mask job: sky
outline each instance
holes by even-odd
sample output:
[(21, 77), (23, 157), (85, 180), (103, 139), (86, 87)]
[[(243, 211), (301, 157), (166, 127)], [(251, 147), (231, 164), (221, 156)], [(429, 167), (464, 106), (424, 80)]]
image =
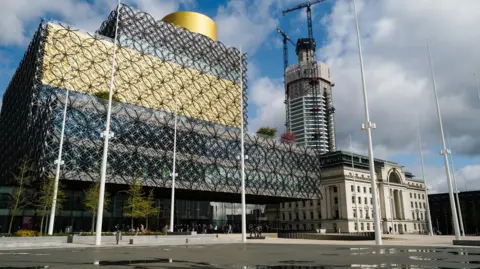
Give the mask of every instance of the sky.
[[(378, 126), (373, 132), (374, 156), (396, 162), (418, 177), (422, 177), (419, 154), (417, 125), (419, 121), (425, 164), (425, 177), (432, 193), (447, 191), (446, 173), (441, 153), (442, 145), (426, 44), (426, 37), (430, 41), (443, 124), (449, 148), (452, 152), (456, 180), (460, 191), (480, 189), (480, 98), (477, 90), (473, 72), (480, 73), (480, 55), (477, 51), (480, 40), (480, 32), (476, 29), (480, 22), (480, 0), (356, 0), (361, 37), (371, 121)], [(262, 125), (277, 128), (280, 133), (284, 131), (284, 105), (282, 40), (275, 28), (281, 27), (293, 40), (307, 36), (306, 10), (298, 10), (283, 16), (281, 10), (298, 5), (306, 0), (121, 0), (126, 3), (146, 12), (159, 19), (172, 12), (182, 10), (195, 11), (208, 15), (217, 23), (218, 40), (230, 46), (241, 47), (248, 56), (248, 129), (252, 134)], [(317, 58), (329, 64), (335, 84), (333, 92), (338, 149), (349, 150), (349, 136), (352, 135), (352, 147), (356, 153), (367, 154), (367, 137), (360, 125), (365, 122), (363, 96), (352, 0), (329, 0), (312, 6), (313, 30), (317, 45)], [(3, 0), (0, 14), (0, 98), (4, 92), (42, 18), (64, 22), (86, 31), (95, 31), (116, 5), (116, 0)], [(289, 46), (289, 62), (296, 63), (294, 48)]]

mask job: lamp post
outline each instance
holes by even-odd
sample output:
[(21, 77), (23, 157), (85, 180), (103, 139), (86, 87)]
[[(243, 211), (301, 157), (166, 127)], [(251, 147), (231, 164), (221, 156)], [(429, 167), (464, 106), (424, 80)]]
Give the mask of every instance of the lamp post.
[(448, 161), (448, 157), (449, 151), (446, 146), (445, 138), (443, 129), (443, 125), (441, 117), (441, 114), (436, 85), (435, 76), (433, 65), (433, 62), (430, 50), (430, 45), (427, 37), (427, 47), (429, 58), (431, 73), (432, 77), (432, 81), (436, 103), (437, 113), (439, 121), (442, 146), (441, 154), (444, 158), (444, 163), (447, 180), (448, 187), (449, 191), (449, 196), (450, 200), (454, 231), (456, 240), (460, 240), (460, 234), (457, 213), (455, 206), (455, 201), (453, 193), (453, 187), (450, 175), (450, 169)]
[(358, 198), (357, 197), (357, 190), (356, 179), (354, 162), (353, 155), (353, 151), (352, 138), (349, 134), (350, 144), (351, 160), (353, 177), (354, 185), (354, 193), (353, 191), (356, 214), (356, 230), (358, 233), (360, 228), (359, 225), (359, 208), (357, 202)]
[(244, 87), (243, 82), (243, 66), (242, 51), (240, 48), (239, 53), (239, 65), (240, 95), (240, 99), (241, 112), (240, 116), (241, 120), (241, 157), (240, 155), (241, 163), (241, 195), (242, 217), (242, 242), (246, 243), (246, 207), (245, 172), (245, 158), (246, 158), (244, 150), (244, 120), (243, 115), (244, 111), (243, 88)]
[(173, 155), (173, 160), (171, 178), (172, 176), (171, 197), (171, 203), (170, 222), (170, 232), (174, 232), (174, 221), (175, 199), (175, 180), (178, 175), (176, 172), (176, 153), (177, 131), (177, 99), (175, 94), (174, 101), (174, 106), (175, 104), (174, 113), (174, 134)]
[[(365, 119), (366, 123), (362, 125), (362, 129), (366, 130), (367, 134), (368, 142), (369, 166), (370, 170), (371, 183), (373, 199), (373, 207), (374, 213), (378, 213), (378, 202), (376, 188), (377, 190), (376, 177), (374, 163), (373, 149), (372, 134), (372, 129), (376, 129), (376, 124), (370, 121), (367, 92), (365, 77), (362, 51), (359, 28), (356, 7), (355, 0), (353, 0), (353, 5), (355, 22), (356, 26), (357, 42), (358, 48), (362, 82), (364, 105), (365, 115)], [(375, 214), (374, 220), (375, 230), (375, 239), (376, 245), (382, 245), (382, 236), (380, 232), (380, 214)]]
[[(452, 167), (452, 175), (454, 192), (455, 194), (456, 204), (458, 212), (460, 229), (460, 234), (461, 236), (465, 236), (463, 220), (461, 206), (459, 199), (459, 194), (456, 182), (455, 172), (455, 168), (453, 159), (453, 155), (451, 151), (450, 152), (450, 159)], [(451, 143), (449, 134), (447, 134), (448, 141), (448, 145), (450, 146), (451, 149)]]
[(419, 147), (420, 153), (420, 157), (422, 172), (422, 176), (425, 186), (425, 194), (427, 198), (426, 204), (428, 227), (430, 236), (433, 236), (433, 232), (431, 216), (430, 207), (428, 197), (428, 187), (425, 175), (424, 163), (423, 156), (423, 149), (421, 137), (419, 118), (417, 116), (417, 130)]
[(66, 123), (66, 119), (69, 97), (69, 85), (66, 84), (70, 81), (72, 67), (70, 58), (68, 58), (69, 67), (68, 76), (65, 83), (65, 87), (66, 91), (64, 108), (63, 113), (62, 125), (61, 130), (60, 141), (58, 155), (57, 159), (53, 162), (56, 164), (56, 172), (54, 182), (54, 186), (50, 216), (49, 220), (48, 235), (53, 235), (54, 225), (56, 210), (56, 205), (57, 201), (59, 180), (61, 165), (65, 164), (62, 158), (63, 148), (65, 127)]
[(104, 201), (105, 191), (106, 174), (108, 153), (109, 138), (114, 136), (110, 131), (111, 112), (113, 92), (116, 57), (117, 43), (118, 26), (120, 14), (120, 0), (118, 0), (117, 4), (115, 33), (114, 38), (112, 64), (110, 81), (109, 94), (106, 123), (106, 127), (104, 132), (102, 132), (102, 137), (104, 137), (104, 143), (101, 170), (100, 186), (98, 204), (97, 211), (96, 234), (95, 241), (95, 245), (100, 246), (101, 244), (101, 237), (103, 218)]

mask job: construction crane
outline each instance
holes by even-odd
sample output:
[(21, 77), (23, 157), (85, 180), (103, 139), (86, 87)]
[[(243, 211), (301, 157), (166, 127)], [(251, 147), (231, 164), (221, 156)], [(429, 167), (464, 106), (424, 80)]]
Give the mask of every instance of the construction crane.
[(284, 80), (285, 78), (285, 73), (288, 66), (288, 52), (287, 41), (289, 41), (294, 47), (295, 45), (295, 44), (289, 37), (286, 33), (279, 28), (277, 28), (277, 32), (281, 34), (283, 37), (283, 50), (284, 68)]
[(282, 11), (283, 16), (290, 12), (301, 9), (306, 8), (307, 12), (308, 33), (308, 37), (313, 40), (312, 17), (311, 19), (311, 6), (313, 5), (327, 1), (328, 0), (315, 0), (311, 1), (308, 1), (304, 3), (300, 4), (295, 7)]
[[(283, 75), (284, 79), (285, 89), (287, 93), (286, 96), (288, 95), (287, 85), (286, 80), (286, 70), (288, 66), (288, 52), (287, 41), (289, 41), (295, 48), (295, 43), (291, 40), (285, 32), (279, 28), (277, 28), (277, 32), (280, 33), (283, 37), (283, 50), (284, 70)], [(288, 132), (289, 132), (288, 120), (288, 114), (286, 114), (286, 120), (285, 125), (287, 130), (285, 131)], [(287, 104), (287, 99), (285, 99), (284, 103)]]
[[(308, 35), (308, 39), (302, 38), (297, 41), (296, 50), (298, 56), (301, 47), (309, 46), (312, 54), (311, 63), (312, 72), (311, 72), (309, 84), (312, 90), (314, 104), (318, 104), (318, 99), (320, 91), (319, 86), (319, 79), (315, 54), (316, 48), (316, 44), (315, 40), (313, 36), (312, 19), (311, 12), (311, 6), (320, 3), (328, 1), (326, 0), (311, 0), (298, 5), (292, 8), (288, 9), (282, 11), (283, 16), (290, 12), (306, 8), (307, 14)], [(311, 110), (314, 122), (314, 128), (313, 139), (316, 143), (320, 150), (321, 139), (322, 135), (328, 142), (331, 138), (327, 136), (321, 132), (320, 127), (319, 117), (321, 114), (321, 109), (316, 105), (314, 105)], [(328, 120), (335, 111), (333, 107), (326, 109), (327, 118)], [(333, 146), (329, 146), (330, 150)]]

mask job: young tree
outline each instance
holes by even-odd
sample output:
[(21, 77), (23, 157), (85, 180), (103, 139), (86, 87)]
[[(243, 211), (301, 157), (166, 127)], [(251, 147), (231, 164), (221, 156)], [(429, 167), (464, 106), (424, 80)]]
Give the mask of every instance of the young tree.
[(10, 211), (11, 217), (8, 230), (8, 233), (11, 233), (12, 224), (14, 219), (17, 214), (33, 201), (33, 199), (29, 199), (28, 188), (31, 186), (32, 180), (31, 176), (29, 174), (31, 171), (31, 167), (28, 160), (23, 160), (19, 167), (18, 174), (13, 176), (13, 182), (14, 187), (10, 199)]
[(146, 219), (146, 222), (145, 229), (148, 229), (148, 223), (149, 217), (154, 215), (158, 213), (160, 211), (159, 210), (156, 206), (153, 188), (152, 191), (151, 189), (148, 196), (145, 200), (144, 207), (143, 206), (144, 215)]
[(260, 127), (256, 133), (259, 137), (260, 136), (271, 139), (275, 138), (277, 131), (275, 128), (263, 127)]
[(145, 215), (145, 204), (146, 204), (144, 195), (142, 190), (142, 186), (139, 181), (137, 176), (134, 176), (132, 181), (127, 192), (128, 196), (125, 207), (126, 211), (124, 215), (131, 218), (131, 226), (133, 230), (134, 224), (134, 219), (146, 216)]
[[(92, 219), (91, 232), (93, 233), (95, 230), (95, 222), (96, 214), (98, 209), (99, 195), (100, 185), (99, 181), (96, 181), (91, 184), (89, 188), (84, 191), (84, 199), (83, 203), (85, 207), (88, 211), (92, 213)], [(104, 210), (106, 211), (110, 202), (109, 194), (105, 191), (104, 202)]]
[[(55, 179), (53, 175), (51, 175), (46, 179), (44, 180), (40, 186), (39, 195), (38, 199), (36, 202), (37, 211), (41, 216), (40, 235), (42, 235), (43, 230), (43, 226), (45, 218), (49, 213), (52, 208), (53, 197), (54, 193), (54, 185)], [(56, 204), (56, 212), (59, 212), (61, 210), (63, 201), (65, 200), (65, 193), (61, 186), (61, 183), (59, 182), (57, 193)]]

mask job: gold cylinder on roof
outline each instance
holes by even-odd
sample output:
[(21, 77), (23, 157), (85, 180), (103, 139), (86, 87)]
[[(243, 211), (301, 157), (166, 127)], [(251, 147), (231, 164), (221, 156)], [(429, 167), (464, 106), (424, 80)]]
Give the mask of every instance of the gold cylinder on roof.
[(214, 41), (217, 41), (217, 31), (215, 22), (207, 16), (196, 12), (185, 11), (181, 11), (170, 14), (164, 17), (161, 21), (168, 23), (170, 23), (196, 33), (201, 34), (208, 37)]

